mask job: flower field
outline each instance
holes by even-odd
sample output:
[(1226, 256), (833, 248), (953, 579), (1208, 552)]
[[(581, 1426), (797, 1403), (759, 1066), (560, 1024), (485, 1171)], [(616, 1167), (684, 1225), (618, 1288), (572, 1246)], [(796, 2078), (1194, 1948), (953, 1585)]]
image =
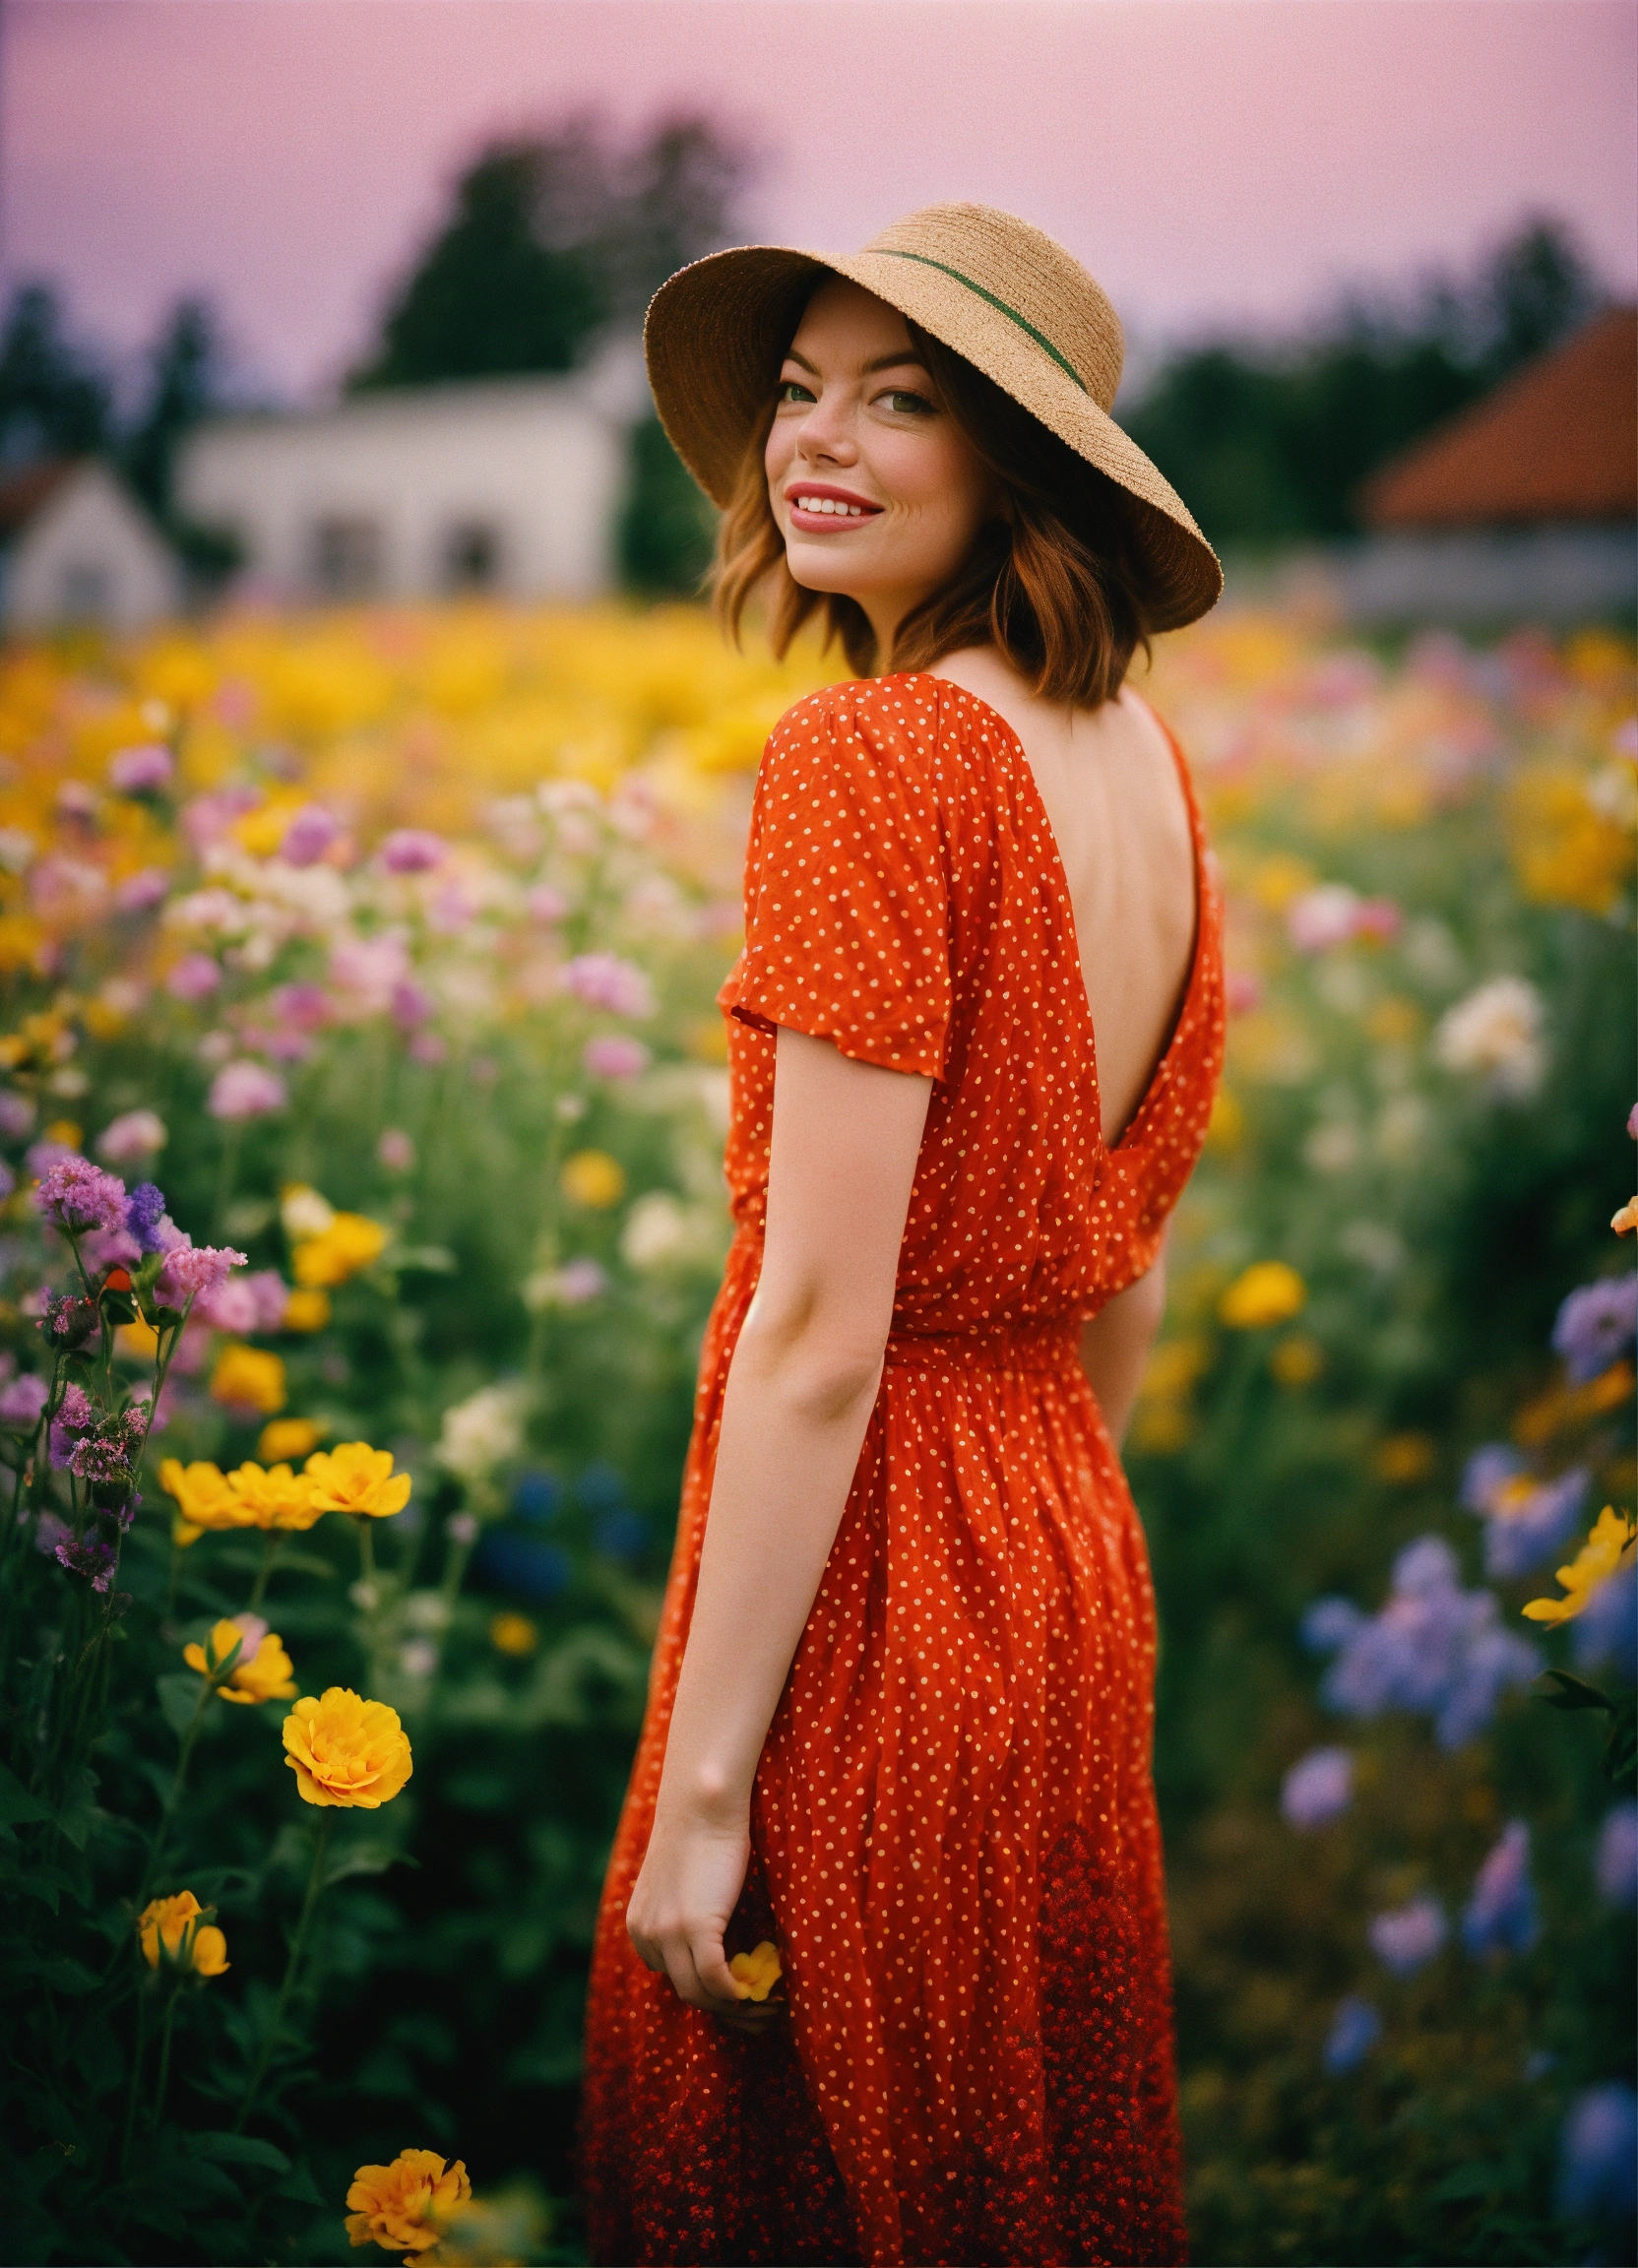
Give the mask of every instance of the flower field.
[[(703, 615), (451, 610), (217, 621), (123, 648), (14, 648), (0, 655), (0, 1401), (4, 2133), (6, 2260), (577, 2260), (572, 2152), (581, 1993), (602, 1862), (640, 1716), (703, 1323), (727, 1236), (719, 1166), (726, 1085), (714, 992), (736, 946), (738, 866), (756, 755), (779, 711), (835, 669), (810, 650), (783, 669), (725, 653)], [(1633, 2086), (1633, 1249), (1610, 1224), (1632, 1192), (1635, 657), (1606, 635), (1363, 652), (1293, 621), (1240, 615), (1166, 643), (1148, 688), (1194, 757), (1227, 885), (1232, 1018), (1226, 1089), (1173, 1238), (1170, 1304), (1128, 1456), (1155, 1555), (1163, 1628), (1157, 1773), (1166, 1821), (1195, 2255), (1210, 2262), (1630, 2259)]]

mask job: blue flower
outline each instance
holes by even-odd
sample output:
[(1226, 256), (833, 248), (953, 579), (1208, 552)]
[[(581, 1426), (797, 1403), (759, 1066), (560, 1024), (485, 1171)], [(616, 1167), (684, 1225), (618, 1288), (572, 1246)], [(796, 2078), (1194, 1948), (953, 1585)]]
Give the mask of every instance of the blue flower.
[(1367, 1939), (1373, 1952), (1394, 1975), (1403, 1978), (1413, 1975), (1438, 1954), (1447, 1939), (1448, 1924), (1441, 1903), (1430, 1894), (1422, 1894), (1402, 1908), (1375, 1916), (1367, 1925)]
[(1614, 1805), (1605, 1817), (1600, 1834), (1595, 1864), (1596, 1881), (1602, 1897), (1612, 1905), (1631, 1906), (1638, 1902), (1638, 1804), (1629, 1801)]
[(1578, 1527), (1591, 1477), (1587, 1468), (1577, 1466), (1554, 1480), (1528, 1484), (1516, 1479), (1499, 1488), (1488, 1511), (1485, 1535), (1485, 1572), (1495, 1578), (1510, 1578), (1527, 1574), (1554, 1557)]
[(1619, 2221), (1631, 2216), (1638, 2201), (1638, 2099), (1631, 2087), (1612, 2081), (1584, 2091), (1572, 2103), (1561, 2134), (1558, 2202), (1561, 2213), (1573, 2219)]
[(561, 1489), (555, 1478), (547, 1472), (536, 1470), (527, 1472), (519, 1479), (513, 1498), (513, 1509), (518, 1517), (533, 1524), (543, 1524), (553, 1517), (561, 1501)]
[(575, 1484), (575, 1492), (582, 1505), (592, 1513), (607, 1512), (623, 1506), (627, 1500), (625, 1482), (617, 1470), (605, 1463), (596, 1463), (586, 1468)]
[(1459, 1489), (1459, 1501), (1464, 1509), (1487, 1517), (1492, 1513), (1495, 1499), (1502, 1489), (1525, 1471), (1525, 1460), (1518, 1451), (1505, 1444), (1488, 1443), (1474, 1451), (1465, 1464)]
[(614, 1560), (624, 1562), (636, 1560), (647, 1550), (650, 1540), (648, 1525), (641, 1515), (629, 1507), (620, 1506), (602, 1515), (594, 1525), (593, 1542), (597, 1550)]
[(1344, 1814), (1352, 1803), (1354, 1760), (1349, 1749), (1331, 1746), (1312, 1749), (1290, 1768), (1283, 1781), (1280, 1802), (1282, 1813), (1290, 1825), (1302, 1830), (1313, 1830)]
[(1638, 1330), (1638, 1274), (1602, 1279), (1571, 1292), (1560, 1306), (1551, 1335), (1552, 1349), (1565, 1359), (1569, 1379), (1576, 1384), (1590, 1383), (1629, 1349)]
[(1372, 2004), (1355, 1995), (1348, 1995), (1338, 2002), (1322, 2053), (1324, 2068), (1332, 2076), (1342, 2076), (1354, 2070), (1379, 2039), (1382, 2028), (1380, 2016)]
[(1612, 1668), (1624, 1681), (1631, 1683), (1638, 1674), (1638, 1565), (1629, 1562), (1597, 1588), (1584, 1610), (1571, 1624), (1573, 1658), (1578, 1669)]
[(1511, 1821), (1480, 1868), (1462, 1923), (1462, 1938), (1465, 1949), (1474, 1958), (1529, 1951), (1540, 1935), (1540, 1924), (1529, 1858), (1529, 1830), (1523, 1821)]
[(1332, 1652), (1345, 1644), (1366, 1622), (1362, 1610), (1351, 1601), (1338, 1597), (1327, 1597), (1314, 1602), (1304, 1613), (1299, 1628), (1300, 1641), (1308, 1651), (1319, 1653)]
[(550, 1601), (569, 1586), (573, 1571), (569, 1556), (559, 1545), (493, 1529), (482, 1537), (475, 1555), (478, 1570), (483, 1578), (521, 1596), (539, 1602)]
[(129, 1194), (125, 1211), (125, 1226), (138, 1242), (144, 1253), (152, 1253), (165, 1248), (158, 1230), (166, 1211), (166, 1200), (158, 1187), (151, 1182), (143, 1182)]

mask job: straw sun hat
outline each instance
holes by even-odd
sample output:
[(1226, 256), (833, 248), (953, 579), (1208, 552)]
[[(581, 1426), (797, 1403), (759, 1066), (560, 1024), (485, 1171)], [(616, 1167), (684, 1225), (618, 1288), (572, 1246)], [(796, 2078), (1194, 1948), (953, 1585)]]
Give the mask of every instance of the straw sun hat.
[(1137, 553), (1148, 573), (1147, 601), (1151, 628), (1177, 628), (1205, 612), (1221, 595), (1222, 573), (1217, 558), (1176, 492), (1110, 416), (1125, 350), (1120, 323), (1101, 286), (1051, 237), (1009, 213), (970, 203), (944, 203), (923, 208), (887, 227), (859, 254), (835, 255), (768, 245), (730, 249), (695, 262), (666, 281), (650, 305), (645, 338), (650, 382), (662, 424), (690, 472), (717, 505), (726, 506), (804, 301), (827, 270), (863, 286), (971, 362), (1124, 492)]

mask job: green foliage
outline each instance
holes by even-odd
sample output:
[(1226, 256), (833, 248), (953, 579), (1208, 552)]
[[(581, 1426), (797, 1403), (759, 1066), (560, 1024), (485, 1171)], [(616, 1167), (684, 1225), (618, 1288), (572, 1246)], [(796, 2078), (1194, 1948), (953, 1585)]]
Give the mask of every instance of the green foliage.
[(622, 584), (634, 593), (650, 598), (696, 595), (711, 564), (717, 518), (674, 451), (657, 417), (650, 415), (633, 429), (630, 440), (630, 476), (617, 530), (617, 551)]
[(0, 339), (0, 461), (14, 465), (36, 459), (74, 456), (95, 452), (106, 444), (111, 425), (111, 388), (90, 353), (67, 338), (57, 293), (45, 284), (25, 284), (15, 291)]

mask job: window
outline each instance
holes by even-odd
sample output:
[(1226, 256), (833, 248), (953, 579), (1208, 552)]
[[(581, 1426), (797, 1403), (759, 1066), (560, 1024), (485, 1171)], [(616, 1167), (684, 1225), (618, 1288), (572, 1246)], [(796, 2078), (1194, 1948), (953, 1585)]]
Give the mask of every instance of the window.
[(382, 585), (383, 543), (379, 523), (362, 516), (336, 516), (319, 521), (314, 532), (313, 568), (315, 586), (323, 595), (336, 598), (361, 598), (374, 594)]
[(494, 589), (501, 580), (503, 548), (499, 530), (491, 523), (476, 520), (458, 522), (449, 529), (444, 539), (442, 581), (444, 588), (451, 591), (480, 591)]

